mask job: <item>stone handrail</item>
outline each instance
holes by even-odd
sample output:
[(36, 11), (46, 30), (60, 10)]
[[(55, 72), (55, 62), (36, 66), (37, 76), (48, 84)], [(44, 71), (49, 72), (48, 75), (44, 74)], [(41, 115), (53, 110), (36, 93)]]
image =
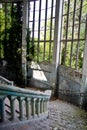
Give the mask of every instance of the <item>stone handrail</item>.
[(8, 85), (12, 85), (13, 87), (14, 82), (13, 81), (9, 81), (9, 80), (1, 76), (0, 77), (0, 84), (1, 84), (5, 85), (4, 84)]
[[(6, 114), (6, 108), (8, 105), (7, 101), (6, 100), (10, 101), (9, 102), (10, 113), (9, 117), (10, 115), (10, 121), (16, 121), (14, 120), (19, 119), (21, 121), (25, 119), (25, 120), (29, 120), (39, 118), (43, 116), (47, 116), (48, 114), (48, 104), (50, 97), (51, 96), (47, 94), (42, 92), (29, 90), (23, 89), (17, 87), (11, 86), (0, 86), (0, 117), (1, 122), (3, 122), (9, 120), (9, 118)], [(17, 112), (18, 110), (19, 115), (18, 117)]]

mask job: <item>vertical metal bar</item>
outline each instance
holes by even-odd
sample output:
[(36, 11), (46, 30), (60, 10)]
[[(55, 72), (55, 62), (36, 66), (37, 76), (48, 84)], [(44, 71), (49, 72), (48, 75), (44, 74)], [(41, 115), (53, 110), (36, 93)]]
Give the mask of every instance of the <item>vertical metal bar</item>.
[(30, 0), (28, 0), (28, 29), (29, 27), (29, 20), (30, 16), (29, 18), (30, 14)]
[(74, 29), (75, 17), (76, 4), (76, 0), (74, 0), (74, 7), (73, 14), (73, 18), (72, 31), (72, 35), (71, 48), (70, 61), (70, 67), (72, 67), (72, 57), (73, 47), (73, 43), (74, 33)]
[(79, 58), (78, 60), (79, 56), (79, 44), (80, 40), (79, 42), (80, 36), (80, 24), (81, 20), (82, 8), (83, 0), (81, 0), (80, 7), (79, 17), (79, 21), (78, 34), (78, 39), (77, 46), (76, 59), (76, 64), (75, 68), (78, 69), (77, 66), (78, 68), (78, 62)]
[(32, 35), (32, 43), (34, 43), (34, 34), (35, 22), (35, 9), (36, 1), (34, 1), (34, 5), (33, 12), (33, 25), (32, 32), (33, 30)]
[(52, 44), (51, 46), (52, 42), (52, 33), (53, 21), (53, 4), (54, 0), (52, 0), (51, 3), (51, 12), (50, 25), (50, 40), (49, 45), (50, 43), (49, 48), (49, 63), (51, 59), (50, 60), (51, 56), (51, 48)]
[(67, 11), (67, 15), (66, 28), (66, 37), (65, 48), (64, 61), (64, 65), (66, 60), (66, 55), (67, 43), (68, 32), (68, 28), (69, 18), (69, 14), (70, 4), (70, 0), (68, 0), (68, 5), (67, 9), (68, 7)]
[(40, 37), (40, 31), (41, 19), (41, 1), (43, 0), (40, 0), (39, 5), (39, 13), (38, 26), (38, 40), (37, 53), (37, 61), (39, 61), (39, 49)]
[[(28, 29), (29, 29), (29, 20), (30, 16), (29, 18), (30, 14), (30, 0), (28, 0)], [(27, 55), (29, 55), (29, 43), (27, 43)], [(28, 69), (28, 68), (27, 67), (27, 69)], [(28, 31), (28, 30), (27, 30), (27, 31)]]
[(47, 21), (47, 12), (48, 0), (46, 0), (46, 4), (45, 13), (45, 23), (44, 36), (44, 48), (43, 57), (43, 61), (45, 61), (45, 55), (46, 43), (46, 33)]

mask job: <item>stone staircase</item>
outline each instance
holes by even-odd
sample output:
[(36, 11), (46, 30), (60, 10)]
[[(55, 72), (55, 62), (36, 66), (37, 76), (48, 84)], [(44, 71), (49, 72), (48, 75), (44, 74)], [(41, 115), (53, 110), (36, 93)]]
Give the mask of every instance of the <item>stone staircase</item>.
[(13, 82), (11, 82), (3, 78), (2, 77), (3, 81), (4, 82), (0, 82), (0, 130), (6, 130), (12, 126), (30, 122), (31, 121), (42, 119), (47, 117), (48, 115), (48, 105), (50, 97), (50, 95), (43, 92), (31, 90), (24, 89), (16, 87), (13, 84)]
[(13, 86), (14, 84), (14, 82), (12, 81), (10, 81), (2, 76), (0, 76), (0, 84), (3, 85), (9, 85)]

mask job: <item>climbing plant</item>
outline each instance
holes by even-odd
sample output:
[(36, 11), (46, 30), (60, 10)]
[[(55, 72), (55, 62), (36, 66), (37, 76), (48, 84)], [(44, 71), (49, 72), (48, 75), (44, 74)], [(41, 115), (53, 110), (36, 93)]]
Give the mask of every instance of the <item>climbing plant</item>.
[(11, 21), (10, 26), (6, 25), (6, 26), (2, 34), (3, 34), (4, 37), (2, 41), (4, 53), (4, 58), (7, 62), (7, 67), (9, 71), (10, 72), (14, 75), (14, 79), (15, 83), (20, 84), (22, 83), (22, 75), (21, 60), (21, 54), (22, 38), (22, 18), (21, 20), (22, 16), (22, 6), (21, 2), (16, 2), (18, 3), (13, 3), (9, 6), (11, 6), (10, 12), (6, 17), (6, 21), (9, 17)]
[(27, 57), (26, 55), (27, 61), (32, 62), (30, 61), (34, 60), (34, 54), (35, 56), (34, 50), (34, 46), (35, 46), (33, 42), (31, 42), (31, 37), (30, 36), (31, 32), (29, 28), (27, 30), (26, 40), (27, 44)]

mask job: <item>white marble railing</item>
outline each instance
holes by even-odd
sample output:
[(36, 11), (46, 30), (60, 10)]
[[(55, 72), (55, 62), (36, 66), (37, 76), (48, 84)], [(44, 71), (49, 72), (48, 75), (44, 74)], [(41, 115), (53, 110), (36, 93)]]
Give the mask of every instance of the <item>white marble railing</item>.
[(10, 85), (13, 86), (14, 82), (13, 81), (9, 81), (9, 80), (1, 76), (0, 77), (0, 84), (6, 85)]
[(4, 122), (9, 120), (10, 118), (10, 121), (15, 121), (17, 119), (21, 120), (19, 121), (26, 120), (30, 120), (42, 117), (43, 116), (47, 116), (48, 114), (48, 104), (50, 97), (51, 96), (45, 93), (39, 92), (38, 92), (30, 90), (22, 89), (17, 87), (5, 86), (7, 87), (3, 86), (0, 86), (0, 118), (1, 122)]

